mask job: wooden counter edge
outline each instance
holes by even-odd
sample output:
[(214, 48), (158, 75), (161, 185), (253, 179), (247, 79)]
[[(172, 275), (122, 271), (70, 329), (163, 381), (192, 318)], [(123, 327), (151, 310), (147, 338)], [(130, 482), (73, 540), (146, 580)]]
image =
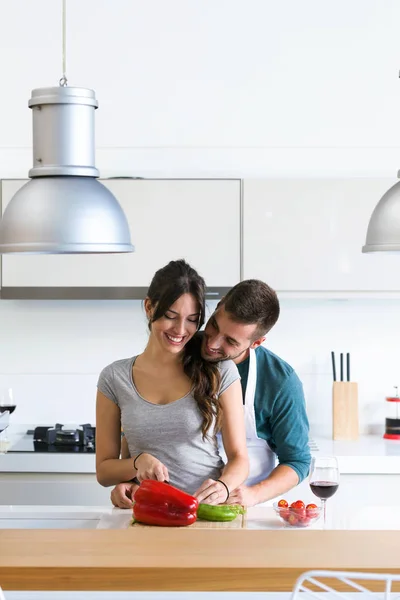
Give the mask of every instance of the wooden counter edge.
[[(44, 568), (0, 568), (0, 580), (4, 591), (115, 591), (182, 591), (273, 592), (288, 592), (292, 590), (296, 580), (306, 570), (298, 568), (264, 569), (265, 568), (209, 569), (206, 574), (203, 569), (190, 568), (186, 569), (176, 568), (169, 569), (145, 568), (133, 571), (127, 568), (84, 568), (80, 569), (64, 568)], [(366, 586), (372, 591), (382, 591), (382, 583), (374, 582)], [(342, 591), (348, 590), (344, 583), (335, 584), (335, 588)], [(393, 585), (393, 592), (400, 592), (400, 583)], [(375, 573), (386, 573), (381, 569), (375, 569)], [(356, 572), (369, 572), (365, 569), (357, 569)], [(390, 572), (400, 574), (400, 568)]]
[(0, 583), (6, 590), (127, 591), (290, 591), (299, 575), (311, 569), (346, 570), (400, 574), (398, 531), (333, 531), (187, 530), (177, 530), (156, 529), (130, 530), (0, 530)]

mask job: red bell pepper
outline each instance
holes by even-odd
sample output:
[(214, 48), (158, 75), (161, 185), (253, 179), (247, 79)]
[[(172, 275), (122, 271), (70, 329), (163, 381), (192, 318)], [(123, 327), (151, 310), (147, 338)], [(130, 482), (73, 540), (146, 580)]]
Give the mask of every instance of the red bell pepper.
[(166, 483), (154, 480), (143, 480), (134, 495), (134, 500), (133, 513), (135, 520), (144, 524), (164, 526), (186, 526), (195, 522), (197, 518), (198, 499)]

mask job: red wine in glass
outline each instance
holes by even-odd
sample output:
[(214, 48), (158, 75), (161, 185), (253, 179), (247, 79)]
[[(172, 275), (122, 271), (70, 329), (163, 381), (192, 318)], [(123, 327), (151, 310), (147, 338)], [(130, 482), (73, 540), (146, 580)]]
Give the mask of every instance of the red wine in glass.
[(311, 463), (309, 482), (311, 490), (319, 499), (320, 497), (323, 510), (323, 516), (324, 528), (326, 528), (326, 500), (334, 495), (338, 488), (339, 484), (339, 473), (338, 462), (335, 457), (327, 457), (313, 456)]
[(321, 499), (325, 500), (333, 496), (337, 490), (339, 485), (338, 483), (327, 481), (315, 481), (310, 484), (311, 490), (315, 495)]
[(0, 414), (4, 412), (9, 411), (10, 415), (13, 413), (16, 407), (16, 405), (9, 405), (3, 404), (5, 405), (0, 405)]

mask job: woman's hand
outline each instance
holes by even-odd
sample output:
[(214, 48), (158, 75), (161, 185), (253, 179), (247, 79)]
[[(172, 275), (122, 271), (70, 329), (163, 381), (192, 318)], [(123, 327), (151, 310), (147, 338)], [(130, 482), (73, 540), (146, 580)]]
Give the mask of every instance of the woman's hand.
[(112, 491), (110, 496), (112, 504), (116, 507), (126, 509), (131, 509), (132, 507), (134, 494), (138, 488), (137, 484), (129, 483), (121, 483), (114, 487)]
[(225, 503), (227, 499), (227, 492), (226, 488), (222, 482), (211, 479), (207, 479), (195, 493), (194, 496), (198, 498), (199, 503), (202, 503), (216, 505)]
[(160, 461), (152, 455), (147, 453), (143, 453), (135, 459), (135, 463), (137, 471), (136, 477), (140, 481), (147, 479), (151, 479), (161, 481), (165, 481), (169, 482), (169, 476), (168, 471), (165, 465)]

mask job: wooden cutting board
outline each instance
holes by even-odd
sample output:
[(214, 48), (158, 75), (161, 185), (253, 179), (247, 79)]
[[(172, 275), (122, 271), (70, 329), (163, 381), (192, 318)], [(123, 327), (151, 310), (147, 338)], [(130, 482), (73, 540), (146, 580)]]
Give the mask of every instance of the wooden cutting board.
[[(228, 522), (215, 522), (198, 520), (193, 524), (184, 528), (186, 529), (239, 529), (243, 528), (244, 524), (244, 515), (238, 515), (235, 520)], [(131, 527), (138, 528), (154, 528), (154, 526), (141, 524), (139, 523), (134, 523)], [(172, 528), (167, 529), (174, 529), (174, 527), (170, 527)]]

